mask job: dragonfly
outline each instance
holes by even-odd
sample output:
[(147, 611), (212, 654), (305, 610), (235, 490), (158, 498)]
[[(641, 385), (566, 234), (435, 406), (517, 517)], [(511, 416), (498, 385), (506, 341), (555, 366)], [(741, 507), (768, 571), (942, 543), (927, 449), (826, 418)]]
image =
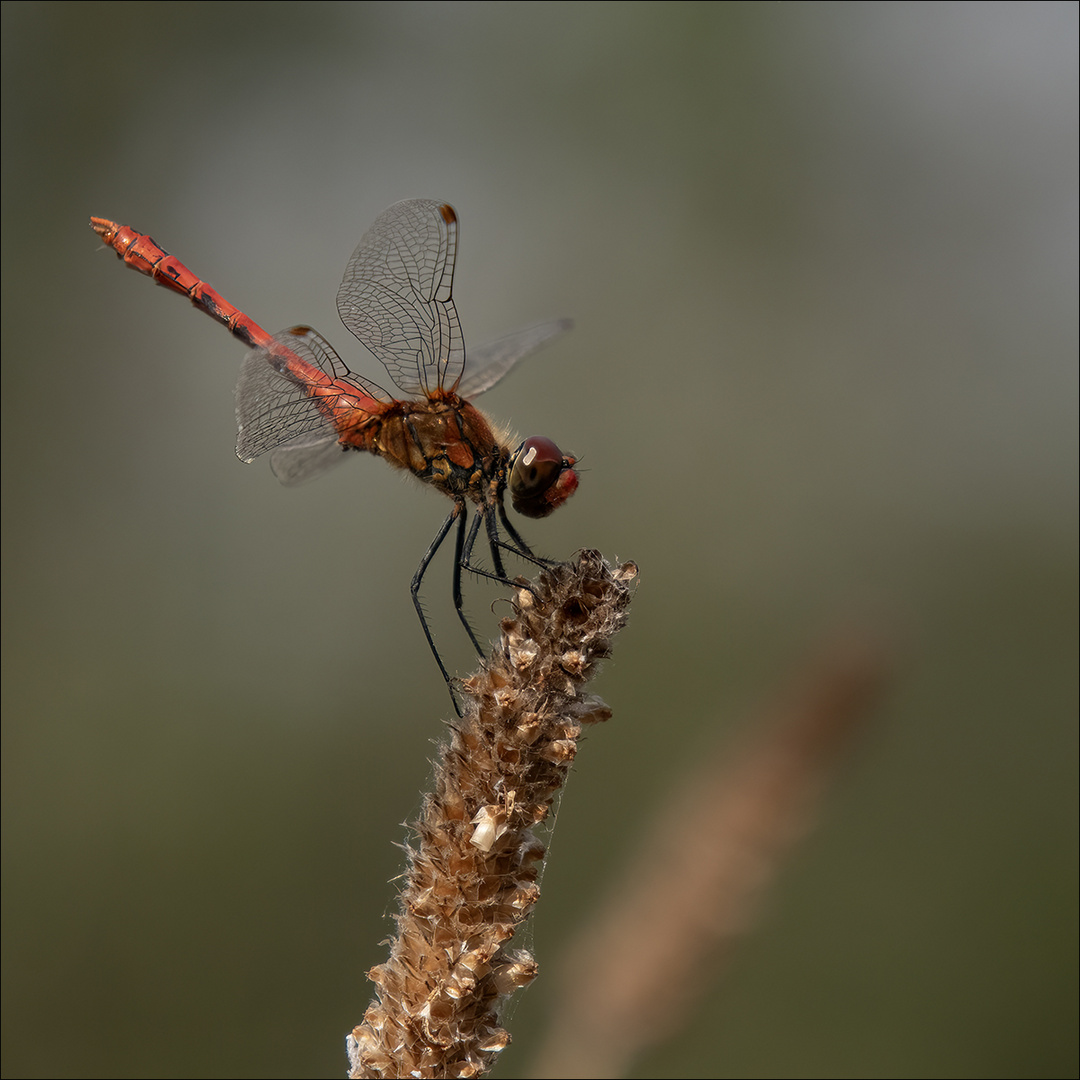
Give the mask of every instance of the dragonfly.
[[(248, 346), (236, 389), (237, 456), (246, 463), (268, 452), (273, 473), (286, 485), (304, 482), (342, 461), (351, 450), (372, 453), (444, 493), (454, 504), (422, 558), (409, 588), (426, 640), (460, 714), (452, 679), (438, 651), (419, 596), (424, 573), (451, 530), (455, 531), (452, 593), (455, 611), (480, 657), (485, 653), (463, 609), (462, 571), (508, 585), (503, 550), (539, 565), (551, 562), (535, 555), (508, 518), (503, 499), (508, 489), (513, 508), (527, 518), (544, 518), (564, 503), (578, 487), (577, 458), (563, 453), (551, 439), (535, 435), (519, 443), (480, 412), (470, 400), (495, 386), (522, 358), (571, 327), (570, 320), (555, 320), (527, 327), (471, 352), (468, 357), (452, 290), (457, 251), (458, 217), (449, 203), (415, 198), (396, 203), (378, 216), (349, 259), (337, 297), (338, 314), (349, 331), (378, 358), (403, 397), (396, 397), (371, 380), (350, 370), (320, 333), (302, 324), (270, 335), (146, 235), (107, 219), (90, 217), (91, 227), (125, 264), (182, 295)], [(485, 569), (473, 562), (473, 551), (483, 528), (494, 570)], [(467, 529), (469, 503), (475, 508)]]

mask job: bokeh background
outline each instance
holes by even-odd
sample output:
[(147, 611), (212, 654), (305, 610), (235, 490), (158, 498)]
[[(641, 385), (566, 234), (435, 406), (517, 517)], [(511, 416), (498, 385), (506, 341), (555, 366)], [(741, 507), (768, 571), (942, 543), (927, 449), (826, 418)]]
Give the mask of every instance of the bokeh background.
[[(521, 1075), (542, 1034), (550, 989), (543, 976), (684, 768), (717, 740), (732, 739), (830, 628), (852, 620), (897, 642), (899, 671), (867, 737), (827, 801), (822, 825), (789, 864), (759, 925), (681, 1035), (638, 1064), (637, 1076), (1056, 1076), (1075, 1072), (1076, 944), (1077, 5), (1071, 3), (3, 4), (4, 733), (4, 1074), (14, 1076), (339, 1076), (344, 1038), (369, 1001), (363, 971), (381, 959), (406, 820), (417, 808), (448, 701), (408, 601), (408, 579), (447, 506), (364, 457), (302, 489), (281, 489), (264, 463), (244, 468), (233, 456), (232, 388), (243, 348), (179, 298), (124, 269), (86, 227), (92, 213), (145, 230), (271, 331), (302, 321), (320, 328), (358, 371), (383, 376), (337, 321), (333, 299), (348, 255), (376, 213), (403, 197), (451, 200), (463, 222), (456, 293), (468, 341), (479, 341), (540, 318), (573, 315), (577, 328), (483, 400), (523, 434), (546, 433), (583, 459), (583, 485), (566, 509), (524, 531), (547, 554), (593, 547), (642, 567), (632, 619), (597, 686), (616, 716), (585, 743), (562, 806), (531, 941), (543, 972), (510, 1017), (515, 1039), (496, 1075)], [(428, 604), (450, 664), (463, 671), (470, 659), (450, 610), (445, 559), (429, 573)], [(470, 610), (484, 633), (495, 633), (490, 593), (470, 587)]]

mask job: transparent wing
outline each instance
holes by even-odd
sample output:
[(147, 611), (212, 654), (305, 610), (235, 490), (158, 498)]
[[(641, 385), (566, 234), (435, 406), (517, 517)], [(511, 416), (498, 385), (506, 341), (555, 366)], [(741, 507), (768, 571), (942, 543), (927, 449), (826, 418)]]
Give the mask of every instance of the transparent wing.
[(238, 425), (237, 456), (247, 463), (262, 454), (286, 446), (309, 446), (339, 439), (336, 421), (346, 409), (357, 409), (361, 400), (375, 406), (390, 399), (388, 394), (375, 384), (351, 373), (324, 338), (308, 327), (295, 327), (274, 335), (274, 342), (283, 348), (254, 349), (244, 357), (236, 391), (236, 412)]
[(361, 240), (347, 266), (337, 297), (338, 312), (346, 327), (383, 363), (397, 387), (409, 394), (430, 396), (439, 388), (454, 389), (465, 363), (464, 341), (452, 295), (457, 238), (457, 217), (449, 204), (419, 199), (399, 202), (380, 214)]
[(458, 392), (464, 399), (470, 399), (490, 389), (504, 377), (517, 363), (542, 345), (570, 330), (574, 323), (569, 319), (561, 319), (533, 325), (471, 350), (467, 370), (460, 382)]
[(285, 486), (295, 486), (317, 477), (345, 460), (348, 452), (338, 441), (336, 433), (328, 435), (310, 436), (275, 449), (270, 456), (271, 468), (276, 478)]

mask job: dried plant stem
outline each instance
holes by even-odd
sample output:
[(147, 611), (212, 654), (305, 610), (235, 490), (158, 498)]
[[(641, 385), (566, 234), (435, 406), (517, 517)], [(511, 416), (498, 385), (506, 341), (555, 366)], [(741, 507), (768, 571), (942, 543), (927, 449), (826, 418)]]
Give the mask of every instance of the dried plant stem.
[(687, 775), (660, 814), (609, 899), (568, 948), (558, 973), (557, 1012), (530, 1076), (548, 1078), (610, 1078), (623, 1076), (642, 1050), (670, 1037), (688, 1023), (696, 999), (714, 982), (727, 949), (752, 921), (762, 895), (788, 846), (810, 826), (816, 796), (841, 751), (847, 747), (879, 695), (890, 666), (885, 651), (845, 635), (823, 653), (779, 704), (753, 725), (742, 751), (718, 750)]
[(614, 570), (595, 552), (582, 552), (575, 562), (551, 567), (518, 595), (515, 616), (502, 621), (502, 636), (489, 661), (465, 682), (465, 717), (453, 724), (451, 739), (441, 746), (431, 793), (418, 819), (389, 959), (368, 972), (378, 994), (349, 1038), (350, 1077), (472, 1077), (482, 1075), (510, 1040), (496, 1018), (501, 998), (534, 979), (537, 967), (530, 954), (505, 947), (539, 898), (538, 871), (545, 849), (531, 830), (545, 818), (573, 760), (582, 724), (608, 719), (611, 712), (599, 698), (580, 693), (624, 621), (636, 568), (631, 563)]

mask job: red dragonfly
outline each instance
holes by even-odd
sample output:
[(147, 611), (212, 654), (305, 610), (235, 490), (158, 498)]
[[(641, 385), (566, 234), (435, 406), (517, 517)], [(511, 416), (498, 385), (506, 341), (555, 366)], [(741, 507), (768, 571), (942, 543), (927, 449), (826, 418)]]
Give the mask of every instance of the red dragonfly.
[[(446, 494), (454, 505), (420, 562), (411, 582), (411, 595), (426, 638), (457, 708), (449, 674), (436, 648), (419, 599), (420, 584), (432, 558), (456, 522), (453, 597), (455, 609), (479, 655), (484, 652), (462, 608), (462, 569), (509, 585), (501, 553), (503, 549), (542, 565), (507, 518), (503, 500), (507, 487), (515, 510), (528, 517), (542, 518), (562, 504), (577, 488), (576, 458), (563, 454), (550, 438), (530, 437), (516, 446), (468, 400), (493, 387), (519, 360), (572, 325), (567, 319), (534, 325), (472, 352), (468, 361), (452, 290), (458, 227), (456, 212), (447, 203), (418, 199), (396, 203), (377, 217), (349, 260), (337, 297), (338, 312), (346, 327), (379, 359), (405, 398), (396, 398), (363, 376), (352, 373), (325, 339), (308, 326), (296, 326), (271, 336), (147, 236), (103, 218), (90, 218), (92, 227), (126, 264), (188, 298), (252, 349), (244, 359), (237, 388), (238, 456), (246, 463), (269, 451), (273, 472), (285, 485), (303, 482), (344, 459), (344, 451), (372, 452)], [(495, 573), (472, 565), (472, 552), (481, 527), (485, 529)], [(466, 532), (467, 501), (477, 508)], [(500, 537), (500, 522), (510, 540)]]

